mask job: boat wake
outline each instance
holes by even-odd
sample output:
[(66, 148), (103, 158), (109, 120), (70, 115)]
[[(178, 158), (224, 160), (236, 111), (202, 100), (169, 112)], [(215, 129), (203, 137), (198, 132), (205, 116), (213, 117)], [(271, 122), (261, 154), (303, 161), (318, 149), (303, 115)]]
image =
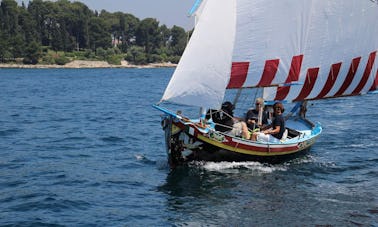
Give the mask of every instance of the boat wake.
[(272, 173), (278, 171), (287, 171), (293, 167), (293, 166), (297, 166), (303, 164), (309, 163), (316, 162), (316, 160), (312, 155), (308, 155), (301, 158), (294, 159), (284, 163), (278, 164), (272, 164), (256, 162), (252, 161), (240, 162), (210, 162), (200, 161), (190, 162), (189, 166), (203, 169), (208, 171), (224, 173), (237, 173), (243, 171), (243, 172), (247, 171), (251, 171), (263, 174)]
[(156, 161), (150, 159), (145, 156), (146, 155), (140, 154), (135, 154), (134, 156), (138, 163), (148, 164), (151, 165), (155, 165), (156, 163)]
[(274, 165), (257, 162), (196, 162), (196, 165), (201, 167), (209, 171), (219, 172), (226, 173), (233, 173), (238, 172), (242, 170), (249, 170), (256, 171), (259, 173), (271, 173), (277, 171), (285, 171), (289, 168), (288, 167), (283, 165)]

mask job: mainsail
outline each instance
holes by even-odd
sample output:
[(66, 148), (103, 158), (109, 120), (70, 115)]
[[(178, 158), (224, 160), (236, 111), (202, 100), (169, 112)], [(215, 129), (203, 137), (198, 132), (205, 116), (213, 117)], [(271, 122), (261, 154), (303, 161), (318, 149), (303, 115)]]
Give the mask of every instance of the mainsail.
[(210, 0), (202, 2), (201, 15), (198, 19), (195, 29), (180, 61), (166, 89), (162, 99), (177, 103), (202, 107), (219, 108), (222, 102), (226, 86), (228, 82), (231, 69), (232, 57), (232, 52), (234, 40), (236, 13), (236, 2), (227, 0)]
[(264, 95), (265, 100), (281, 100), (296, 101), (364, 94), (378, 88), (377, 52), (378, 48), (378, 4), (373, 0), (282, 0), (278, 1), (256, 0), (207, 0), (202, 2), (200, 16), (193, 35), (175, 72), (163, 96), (164, 100), (195, 106), (218, 107), (223, 99), (225, 89), (266, 87)]

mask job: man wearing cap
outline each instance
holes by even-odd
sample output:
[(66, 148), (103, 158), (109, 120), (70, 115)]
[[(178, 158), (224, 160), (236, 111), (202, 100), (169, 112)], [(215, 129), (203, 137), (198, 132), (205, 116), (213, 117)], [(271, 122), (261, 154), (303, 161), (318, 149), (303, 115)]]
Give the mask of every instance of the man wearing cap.
[(231, 102), (227, 101), (222, 104), (222, 107), (220, 111), (209, 110), (206, 116), (207, 119), (212, 118), (214, 123), (216, 124), (215, 127), (216, 130), (222, 132), (231, 132), (229, 133), (235, 136), (241, 136), (246, 139), (250, 139), (250, 136), (246, 123), (242, 121), (239, 121), (235, 118), (233, 116), (234, 105)]

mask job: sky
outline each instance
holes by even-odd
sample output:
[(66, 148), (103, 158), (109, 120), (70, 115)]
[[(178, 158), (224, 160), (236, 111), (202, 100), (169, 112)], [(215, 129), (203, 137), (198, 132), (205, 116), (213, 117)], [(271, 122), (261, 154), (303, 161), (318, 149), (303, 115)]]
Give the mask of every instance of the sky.
[[(109, 12), (113, 12), (120, 11), (124, 13), (128, 13), (132, 14), (142, 20), (143, 19), (148, 17), (155, 18), (159, 21), (161, 25), (165, 24), (166, 26), (170, 28), (174, 25), (182, 27), (186, 30), (192, 29), (194, 24), (194, 19), (187, 16), (189, 11), (196, 1), (197, 0), (78, 0), (88, 6), (90, 9), (100, 11), (104, 9)], [(30, 0), (16, 0), (20, 5), (22, 1), (27, 5)]]

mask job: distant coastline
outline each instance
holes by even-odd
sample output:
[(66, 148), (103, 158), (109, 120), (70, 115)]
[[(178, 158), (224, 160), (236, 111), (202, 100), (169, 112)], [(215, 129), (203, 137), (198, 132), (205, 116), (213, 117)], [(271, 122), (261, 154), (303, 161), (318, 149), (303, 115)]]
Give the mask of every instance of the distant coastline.
[[(182, 55), (192, 31), (187, 31), (183, 28), (175, 25), (171, 29), (154, 18), (148, 17), (142, 20), (130, 13), (118, 12), (108, 12), (104, 10), (90, 10), (86, 4), (72, 1), (56, 1), (52, 0), (40, 1), (34, 1), (30, 0), (28, 5), (21, 1), (19, 6), (14, 0), (1, 1), (0, 17), (0, 68), (124, 68), (173, 67), (169, 64), (147, 64), (151, 63), (166, 62), (178, 63)], [(85, 63), (81, 62), (70, 62), (74, 60), (85, 60), (106, 61), (110, 64), (96, 62)], [(127, 61), (131, 64), (121, 64), (122, 60)]]
[(152, 68), (171, 67), (175, 67), (178, 65), (169, 62), (163, 63), (152, 63), (145, 65), (138, 65), (130, 64), (126, 61), (121, 61), (121, 65), (112, 65), (105, 61), (97, 61), (79, 60), (75, 60), (73, 61), (68, 63), (64, 65), (54, 65), (38, 64), (34, 65), (20, 64), (13, 63), (7, 64), (0, 64), (0, 68), (34, 68), (38, 69), (49, 68), (63, 68), (67, 69), (88, 68)]

